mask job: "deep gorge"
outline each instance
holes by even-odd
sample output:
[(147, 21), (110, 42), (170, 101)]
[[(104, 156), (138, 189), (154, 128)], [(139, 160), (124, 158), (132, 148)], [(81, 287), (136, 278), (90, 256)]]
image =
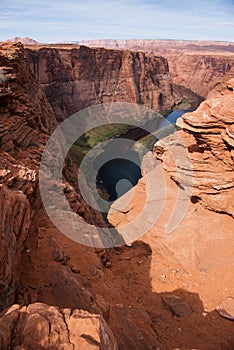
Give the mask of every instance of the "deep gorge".
[[(184, 103), (188, 110), (190, 105), (194, 110), (202, 100), (202, 98), (186, 88), (173, 86), (168, 66), (166, 59), (151, 54), (117, 50), (109, 50), (97, 48), (93, 49), (81, 46), (77, 48), (65, 49), (59, 47), (49, 48), (40, 48), (36, 50), (26, 50), (33, 73), (42, 85), (59, 122), (72, 114), (84, 108), (101, 103), (126, 101), (141, 104), (167, 116), (177, 104), (183, 105), (183, 100), (188, 101)], [(100, 170), (97, 176), (97, 183), (99, 189), (104, 187), (108, 194), (111, 201), (117, 198), (115, 187), (118, 180), (125, 179), (129, 180), (131, 184), (135, 185), (142, 175), (139, 166), (127, 161), (118, 159), (110, 162)], [(126, 137), (136, 141), (147, 135), (144, 130), (136, 129), (122, 134)], [(86, 151), (82, 144), (80, 148), (75, 146), (71, 152), (75, 161), (79, 164)], [(115, 184), (111, 184), (104, 172), (108, 174), (114, 167), (118, 174), (116, 180), (110, 175)], [(173, 124), (181, 113), (175, 111), (168, 119)], [(120, 193), (125, 193), (129, 187), (127, 185), (125, 190)], [(120, 169), (121, 165), (125, 169)]]
[[(0, 48), (0, 66), (3, 77), (7, 77), (7, 82), (0, 81), (0, 215), (0, 349), (60, 349), (136, 350), (165, 349), (233, 350), (234, 344), (233, 322), (221, 316), (215, 309), (226, 298), (234, 295), (233, 282), (234, 275), (233, 254), (233, 164), (234, 130), (233, 125), (234, 81), (219, 82), (226, 72), (219, 72), (217, 82), (213, 73), (212, 80), (216, 85), (203, 102), (185, 87), (173, 84), (166, 58), (144, 53), (119, 50), (91, 49), (84, 47), (33, 47), (25, 49), (21, 44), (1, 43)], [(117, 210), (109, 211), (108, 220), (120, 237), (121, 226), (130, 223), (144, 211), (144, 204), (148, 204), (148, 217), (126, 231), (130, 234), (137, 232), (137, 239), (128, 244), (122, 241), (120, 246), (106, 249), (83, 245), (69, 238), (52, 223), (44, 208), (38, 183), (41, 155), (53, 131), (65, 118), (81, 109), (97, 104), (112, 101), (140, 103), (166, 115), (174, 108), (195, 109), (179, 118), (177, 109), (173, 113), (171, 122), (177, 121), (177, 130), (155, 146), (153, 153), (159, 164), (167, 189), (165, 196), (158, 183), (157, 173), (151, 172), (151, 184), (159, 197), (152, 197), (153, 191), (147, 192), (147, 179), (144, 174), (135, 185), (133, 197), (126, 206), (120, 207), (123, 197), (116, 200)], [(92, 228), (106, 228), (107, 224), (100, 212), (91, 208), (84, 201), (77, 185), (77, 166), (69, 157), (64, 164), (62, 189), (71, 208), (81, 224), (87, 224), (85, 231), (80, 225), (79, 235), (88, 235)], [(167, 234), (167, 225), (176, 203), (182, 209), (186, 198), (183, 189), (191, 183), (191, 169), (184, 166), (181, 150), (187, 150), (193, 169), (193, 194), (196, 201), (189, 201), (182, 220), (172, 233)], [(124, 134), (148, 145), (147, 135), (139, 129), (114, 129), (106, 126), (105, 136)], [(96, 131), (85, 134), (77, 145), (82, 157), (104, 135)], [(175, 151), (177, 164), (183, 175), (178, 177), (168, 147)], [(48, 179), (49, 189), (47, 195), (50, 200), (53, 190), (61, 185)], [(199, 87), (205, 66), (200, 67), (198, 60), (196, 66)], [(162, 204), (163, 209), (156, 223), (155, 209)], [(56, 164), (59, 154), (52, 151), (50, 155)], [(191, 80), (197, 79), (192, 65)], [(205, 82), (207, 91), (212, 81)], [(146, 157), (145, 166), (152, 166)], [(149, 231), (145, 232), (145, 225), (150, 224)], [(51, 201), (51, 205), (56, 211), (55, 201)]]

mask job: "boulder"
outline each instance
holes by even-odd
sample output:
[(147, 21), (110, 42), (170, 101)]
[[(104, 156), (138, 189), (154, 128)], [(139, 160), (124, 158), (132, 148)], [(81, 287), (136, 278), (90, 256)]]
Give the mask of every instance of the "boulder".
[(32, 349), (37, 350), (47, 349), (68, 350), (118, 350), (115, 340), (112, 333), (104, 320), (101, 316), (92, 314), (82, 310), (60, 309), (56, 307), (41, 303), (36, 303), (26, 306), (20, 306), (16, 304), (13, 305), (2, 313), (0, 319), (0, 345), (1, 349), (8, 349), (17, 350), (21, 349), (28, 350)]

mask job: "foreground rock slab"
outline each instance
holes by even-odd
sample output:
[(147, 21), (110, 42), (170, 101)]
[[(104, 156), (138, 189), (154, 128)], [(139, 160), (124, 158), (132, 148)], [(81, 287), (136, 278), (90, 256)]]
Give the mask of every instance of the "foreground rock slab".
[(69, 350), (116, 350), (118, 349), (113, 336), (107, 325), (102, 317), (98, 315), (94, 315), (82, 310), (60, 309), (56, 307), (41, 303), (36, 303), (22, 307), (16, 304), (12, 306), (6, 311), (2, 315), (0, 319), (0, 349), (27, 350), (32, 349), (37, 350), (46, 349)]

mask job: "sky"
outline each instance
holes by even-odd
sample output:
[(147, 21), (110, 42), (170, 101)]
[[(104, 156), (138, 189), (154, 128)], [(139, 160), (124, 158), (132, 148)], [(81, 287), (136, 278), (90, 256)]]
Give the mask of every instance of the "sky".
[(0, 40), (8, 39), (16, 36), (29, 37), (44, 43), (48, 42), (77, 41), (91, 39), (131, 39), (135, 38), (144, 39), (174, 39), (197, 40), (213, 40), (234, 41), (234, 1), (226, 0), (166, 0), (162, 1), (154, 0), (43, 0), (36, 1), (32, 0), (0, 0)]

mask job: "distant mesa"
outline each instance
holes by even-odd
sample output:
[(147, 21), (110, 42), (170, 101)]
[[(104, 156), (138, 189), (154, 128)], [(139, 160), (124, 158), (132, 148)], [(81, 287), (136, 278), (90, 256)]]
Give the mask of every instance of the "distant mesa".
[(31, 38), (27, 37), (21, 38), (23, 37), (15, 37), (10, 39), (4, 40), (7, 42), (14, 42), (12, 43), (20, 42), (25, 45), (37, 45), (41, 44), (37, 41)]
[[(190, 40), (159, 39), (130, 39), (126, 40), (110, 39), (97, 39), (95, 40), (76, 40), (58, 41), (48, 42), (47, 45), (53, 44), (66, 45), (81, 45), (91, 47), (103, 47), (109, 49), (115, 49), (136, 50), (151, 51), (152, 53), (163, 54), (174, 53), (178, 53), (178, 51), (189, 51), (212, 52), (234, 52), (234, 43), (226, 41)], [(3, 41), (10, 42), (20, 42), (25, 45), (37, 45), (44, 44), (33, 39), (28, 37), (24, 37), (24, 38), (16, 36), (16, 37), (9, 39)]]

